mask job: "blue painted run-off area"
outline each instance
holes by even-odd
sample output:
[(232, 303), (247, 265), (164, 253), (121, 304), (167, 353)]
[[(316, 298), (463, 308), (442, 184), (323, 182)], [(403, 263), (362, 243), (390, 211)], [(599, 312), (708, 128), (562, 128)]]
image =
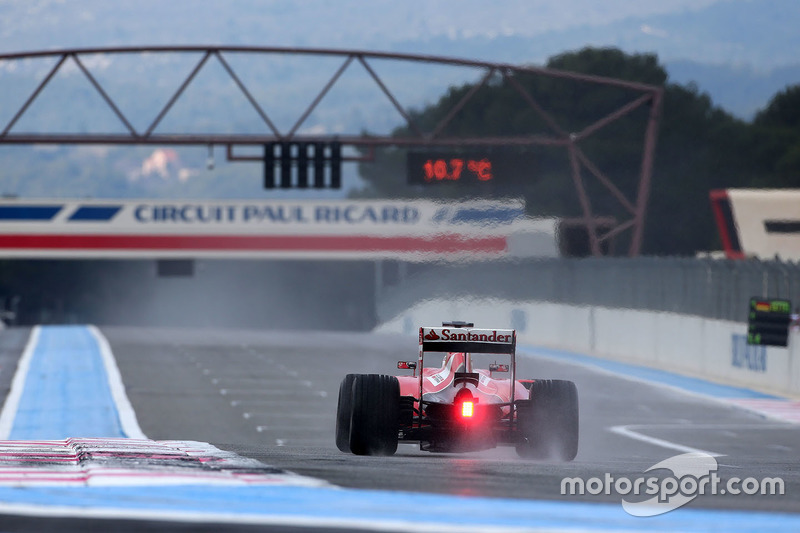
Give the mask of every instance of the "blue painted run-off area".
[(651, 532), (700, 531), (795, 533), (800, 530), (800, 515), (745, 511), (710, 510), (684, 508), (651, 518), (638, 518), (627, 515), (619, 504), (498, 499), (387, 491), (334, 489), (279, 486), (226, 487), (204, 486), (135, 487), (33, 488), (24, 490), (0, 488), (0, 501), (12, 504), (74, 506), (98, 510), (113, 509), (121, 516), (144, 512), (168, 513), (181, 512), (200, 520), (213, 521), (214, 516), (248, 516), (253, 522), (269, 523), (271, 519), (311, 525), (332, 524), (348, 530), (356, 525), (391, 531), (411, 531), (422, 524), (447, 526), (449, 531), (455, 526), (478, 529), (526, 528), (551, 531), (647, 531)]
[(583, 365), (593, 366), (616, 374), (682, 389), (690, 392), (723, 399), (784, 399), (779, 397), (745, 388), (720, 384), (701, 379), (643, 366), (604, 359), (567, 351), (528, 345), (518, 346), (518, 352), (542, 356)]
[(73, 437), (125, 437), (110, 389), (107, 375), (97, 342), (86, 326), (47, 326), (41, 328), (38, 343), (33, 353), (23, 391), (10, 435), (11, 440), (58, 440)]

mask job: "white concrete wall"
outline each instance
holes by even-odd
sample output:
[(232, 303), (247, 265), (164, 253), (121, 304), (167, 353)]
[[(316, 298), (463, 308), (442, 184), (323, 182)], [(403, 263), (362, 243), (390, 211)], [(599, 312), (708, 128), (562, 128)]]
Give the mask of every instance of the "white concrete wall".
[(376, 331), (416, 333), (418, 326), (437, 326), (444, 320), (470, 320), (480, 327), (516, 328), (519, 343), (559, 348), (604, 358), (625, 361), (702, 378), (729, 385), (740, 386), (777, 394), (800, 397), (800, 333), (792, 332), (789, 348), (748, 346), (745, 341), (746, 324), (668, 313), (597, 307), (578, 307), (540, 302), (515, 302), (493, 299), (459, 299), (454, 300), (431, 300), (423, 302), (378, 327)]

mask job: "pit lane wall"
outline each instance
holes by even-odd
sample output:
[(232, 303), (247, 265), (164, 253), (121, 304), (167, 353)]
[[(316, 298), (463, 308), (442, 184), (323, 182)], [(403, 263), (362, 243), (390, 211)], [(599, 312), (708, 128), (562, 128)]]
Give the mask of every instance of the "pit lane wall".
[(443, 320), (468, 320), (481, 327), (516, 328), (519, 344), (550, 347), (656, 368), (729, 385), (744, 387), (772, 394), (800, 397), (800, 334), (792, 331), (789, 348), (750, 346), (745, 341), (746, 324), (670, 313), (586, 306), (581, 307), (541, 302), (514, 302), (505, 300), (459, 298), (452, 300), (430, 300), (422, 302), (377, 327), (375, 331), (414, 334), (419, 326), (436, 326)]

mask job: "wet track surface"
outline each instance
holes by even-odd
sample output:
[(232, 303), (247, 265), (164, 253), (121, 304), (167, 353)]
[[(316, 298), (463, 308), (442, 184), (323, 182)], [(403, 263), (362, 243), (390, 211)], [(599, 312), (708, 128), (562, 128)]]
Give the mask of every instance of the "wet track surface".
[[(561, 500), (577, 502), (620, 502), (620, 495), (560, 495), (562, 478), (568, 477), (639, 477), (654, 464), (678, 454), (686, 447), (717, 454), (720, 477), (783, 477), (785, 496), (698, 496), (689, 507), (792, 512), (800, 511), (800, 425), (775, 421), (719, 401), (621, 377), (591, 368), (521, 354), (517, 377), (570, 379), (576, 382), (580, 396), (581, 436), (579, 454), (573, 463), (544, 463), (519, 460), (511, 447), (470, 454), (433, 454), (418, 451), (416, 445), (401, 445), (394, 457), (359, 457), (340, 453), (334, 446), (334, 419), (339, 382), (346, 373), (396, 373), (396, 361), (413, 359), (417, 349), (416, 338), (403, 336), (313, 332), (276, 332), (103, 328), (115, 355), (129, 397), (144, 433), (152, 440), (198, 440), (291, 471), (345, 487), (531, 500)], [(0, 337), (0, 392), (6, 395), (16, 360), (27, 338), (27, 331), (7, 330)], [(91, 523), (69, 522), (69, 528), (86, 530)], [(622, 425), (633, 434), (624, 435), (610, 430)], [(19, 523), (6, 520), (5, 527), (12, 531)]]
[[(576, 382), (580, 394), (581, 436), (578, 458), (569, 464), (520, 461), (511, 447), (470, 454), (434, 454), (418, 451), (414, 445), (401, 445), (395, 457), (359, 457), (340, 453), (334, 446), (334, 420), (339, 382), (346, 373), (396, 373), (396, 360), (413, 358), (418, 348), (414, 337), (361, 334), (150, 331), (104, 329), (113, 349), (142, 429), (150, 438), (199, 440), (300, 473), (319, 477), (345, 487), (376, 488), (518, 498), (560, 498), (560, 481), (564, 476), (625, 475), (639, 475), (655, 463), (681, 452), (615, 435), (608, 428), (621, 425), (638, 425), (642, 433), (682, 445), (726, 455), (719, 463), (733, 467), (739, 477), (788, 474), (799, 465), (800, 426), (778, 423), (736, 407), (577, 366), (520, 356), (519, 377), (571, 379)], [(797, 510), (800, 504), (773, 497), (770, 501), (748, 502), (758, 508)], [(708, 505), (740, 507), (749, 503), (733, 498), (709, 498)], [(800, 474), (788, 480), (787, 493), (800, 495)], [(600, 501), (602, 497), (587, 495), (586, 501)]]

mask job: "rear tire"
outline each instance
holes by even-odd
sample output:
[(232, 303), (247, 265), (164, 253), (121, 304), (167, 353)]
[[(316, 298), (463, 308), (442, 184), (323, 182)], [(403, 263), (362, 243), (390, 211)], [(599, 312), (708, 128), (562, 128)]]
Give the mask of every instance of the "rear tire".
[(351, 452), (357, 455), (391, 455), (396, 452), (398, 443), (400, 391), (398, 379), (392, 376), (370, 374), (366, 375), (356, 375), (352, 385), (352, 406), (350, 423), (349, 446)]
[(516, 451), (520, 457), (542, 460), (572, 461), (578, 453), (579, 409), (577, 389), (573, 382), (564, 380), (535, 380), (530, 388), (530, 399), (516, 402), (518, 430), (523, 441), (517, 445)]
[(347, 374), (340, 385), (338, 399), (336, 425), (336, 445), (339, 450), (345, 453), (350, 452), (349, 437), (350, 439), (350, 423), (352, 407), (352, 387), (356, 374)]

